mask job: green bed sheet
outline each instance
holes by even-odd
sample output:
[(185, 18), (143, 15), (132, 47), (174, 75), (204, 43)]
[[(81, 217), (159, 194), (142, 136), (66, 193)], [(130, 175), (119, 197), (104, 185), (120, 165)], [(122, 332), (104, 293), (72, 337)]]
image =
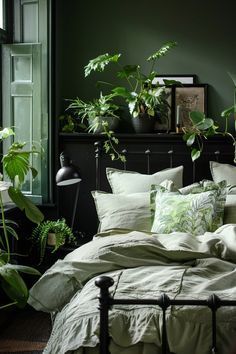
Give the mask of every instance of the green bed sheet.
[[(118, 298), (132, 298), (136, 299), (157, 298), (165, 292), (170, 298), (181, 299), (206, 299), (213, 293), (224, 299), (236, 299), (236, 224), (222, 226), (214, 233), (206, 233), (200, 237), (184, 233), (175, 233), (162, 235), (124, 230), (113, 230), (98, 235), (90, 242), (68, 254), (63, 260), (58, 260), (39, 280), (30, 291), (29, 302), (35, 309), (52, 313), (53, 317), (53, 329), (44, 354), (62, 354), (66, 353), (83, 354), (97, 354), (99, 335), (98, 289), (93, 282), (98, 275), (110, 275), (114, 280), (114, 285), (110, 288), (111, 294)], [(112, 354), (157, 354), (161, 352), (162, 312), (158, 306), (134, 305), (117, 306), (111, 309), (109, 319), (109, 327), (111, 338), (110, 350)], [(170, 350), (177, 354), (211, 354), (211, 312), (205, 307), (173, 306), (167, 309), (167, 333)], [(236, 339), (236, 308), (224, 307), (217, 310), (217, 346), (220, 354), (228, 354), (232, 341)]]

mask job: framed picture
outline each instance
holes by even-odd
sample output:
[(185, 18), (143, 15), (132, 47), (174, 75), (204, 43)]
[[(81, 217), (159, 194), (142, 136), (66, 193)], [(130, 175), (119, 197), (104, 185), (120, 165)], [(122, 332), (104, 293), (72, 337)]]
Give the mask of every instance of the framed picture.
[(183, 86), (177, 86), (173, 87), (174, 99), (173, 97), (174, 103), (174, 107), (175, 125), (181, 128), (191, 126), (191, 121), (188, 114), (192, 111), (199, 111), (207, 114), (207, 84), (200, 84), (196, 85), (188, 84), (183, 84)]
[(178, 81), (183, 84), (196, 84), (196, 75), (194, 74), (190, 75), (182, 74), (184, 75), (178, 74), (180, 75), (174, 74), (172, 75), (159, 75), (153, 79), (152, 83), (153, 85), (157, 84), (162, 85), (166, 84), (164, 82), (165, 78), (167, 80), (173, 80)]

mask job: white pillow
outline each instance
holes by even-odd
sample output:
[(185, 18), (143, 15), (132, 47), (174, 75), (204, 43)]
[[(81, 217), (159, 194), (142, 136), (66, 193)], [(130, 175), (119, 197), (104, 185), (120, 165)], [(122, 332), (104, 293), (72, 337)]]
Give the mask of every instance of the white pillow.
[(98, 218), (100, 223), (98, 232), (102, 232), (110, 229), (121, 228), (142, 231), (150, 231), (151, 229), (150, 195), (150, 192), (129, 194), (127, 195), (112, 194), (99, 191), (93, 191), (92, 194), (95, 202)]
[[(222, 181), (222, 180), (226, 180), (227, 185), (228, 187), (235, 186), (236, 184), (236, 166), (235, 166), (228, 164), (219, 163), (214, 161), (210, 161), (210, 168), (212, 176), (213, 179), (215, 183), (218, 183)], [(228, 193), (232, 193), (234, 190), (234, 194), (236, 189), (236, 188), (232, 189), (228, 191), (230, 192)]]
[(229, 224), (234, 223), (236, 224), (236, 196), (235, 194), (233, 195), (227, 195), (226, 200), (225, 206), (224, 213), (223, 223), (225, 224)]
[(183, 178), (183, 166), (178, 166), (178, 167), (166, 169), (155, 173), (150, 175), (145, 174), (141, 174), (137, 172), (121, 170), (110, 168), (106, 169), (107, 178), (114, 194), (125, 194), (145, 192), (150, 191), (151, 185), (155, 184), (159, 184), (165, 180), (172, 180), (176, 188), (182, 188)]
[[(151, 231), (152, 222), (150, 204), (150, 191), (146, 192), (127, 194), (126, 195), (120, 194), (113, 194), (100, 191), (93, 191), (92, 194), (94, 199), (98, 217), (100, 223), (98, 233), (110, 229), (119, 228), (135, 230), (142, 231)], [(160, 184), (160, 187), (164, 187), (165, 190), (170, 191), (174, 190), (174, 185), (172, 181), (166, 180)]]

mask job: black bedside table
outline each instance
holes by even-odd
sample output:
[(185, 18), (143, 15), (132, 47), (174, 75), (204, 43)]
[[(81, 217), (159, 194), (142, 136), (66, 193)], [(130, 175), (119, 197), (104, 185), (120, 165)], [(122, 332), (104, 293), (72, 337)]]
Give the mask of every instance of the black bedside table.
[(83, 237), (79, 236), (75, 245), (66, 245), (66, 244), (62, 246), (56, 251), (52, 253), (52, 252), (54, 248), (53, 246), (46, 246), (46, 248), (44, 258), (42, 262), (37, 268), (42, 274), (44, 272), (53, 265), (57, 260), (62, 259), (69, 253), (80, 247), (85, 244), (91, 240), (91, 238), (84, 236)]

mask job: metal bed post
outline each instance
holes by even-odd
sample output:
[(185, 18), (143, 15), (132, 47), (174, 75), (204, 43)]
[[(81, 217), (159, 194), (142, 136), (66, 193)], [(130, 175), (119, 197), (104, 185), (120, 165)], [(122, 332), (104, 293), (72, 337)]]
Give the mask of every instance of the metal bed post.
[(163, 317), (162, 324), (163, 328), (162, 335), (162, 354), (170, 354), (167, 338), (166, 321), (166, 310), (170, 305), (170, 300), (168, 296), (165, 293), (161, 296), (159, 305), (162, 309)]
[(217, 353), (216, 340), (216, 312), (217, 310), (221, 305), (220, 306), (221, 300), (214, 294), (208, 298), (208, 306), (211, 310), (212, 314), (212, 349), (212, 354), (213, 354)]
[(97, 278), (95, 281), (95, 285), (100, 288), (99, 302), (100, 318), (100, 332), (99, 336), (100, 340), (100, 344), (99, 353), (102, 354), (109, 354), (109, 333), (108, 314), (110, 305), (110, 301), (109, 288), (110, 287), (114, 284), (114, 280), (112, 278), (105, 276), (104, 276)]
[(96, 190), (98, 190), (100, 189), (101, 181), (101, 173), (100, 160), (102, 152), (102, 148), (101, 143), (102, 142), (98, 141), (94, 143), (95, 152), (96, 170)]

